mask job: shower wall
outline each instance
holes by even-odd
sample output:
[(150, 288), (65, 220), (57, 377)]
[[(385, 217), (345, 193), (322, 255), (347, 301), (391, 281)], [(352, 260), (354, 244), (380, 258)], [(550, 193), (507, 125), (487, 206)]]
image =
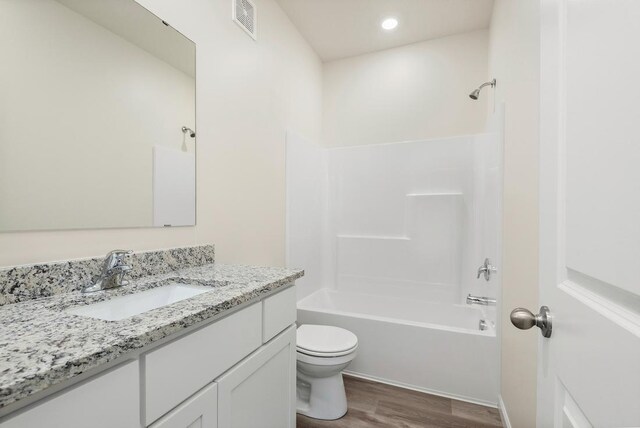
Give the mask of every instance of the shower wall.
[(442, 140), (362, 146), (329, 150), (328, 165), (329, 238), (327, 272), (332, 277), (335, 288), (345, 291), (394, 296), (399, 295), (446, 303), (459, 302), (461, 295), (461, 285), (469, 279), (462, 273), (464, 266), (469, 264), (471, 256), (468, 243), (471, 238), (473, 215), (473, 136)]
[(411, 298), (450, 304), (462, 303), (467, 293), (497, 297), (499, 282), (476, 279), (476, 271), (486, 257), (498, 259), (498, 230), (501, 136), (492, 133), (433, 140), (324, 149), (305, 142), (299, 138), (289, 137), (287, 143), (288, 265), (306, 268), (307, 276), (300, 282), (299, 295), (300, 299), (320, 288), (329, 288), (341, 291)]
[(503, 178), (504, 106), (500, 105), (488, 116), (487, 127), (487, 132), (474, 137), (474, 186), (473, 195), (475, 203), (473, 235), (471, 239), (472, 250), (476, 255), (475, 266), (471, 266), (470, 274), (474, 274), (478, 266), (488, 257), (497, 270), (488, 282), (481, 278), (473, 280), (468, 290), (471, 294), (501, 298), (502, 268), (502, 214)]
[(288, 131), (286, 135), (286, 265), (305, 269), (305, 276), (296, 281), (298, 297), (300, 299), (327, 285), (325, 278), (325, 251), (327, 214), (327, 150), (311, 142), (295, 132)]

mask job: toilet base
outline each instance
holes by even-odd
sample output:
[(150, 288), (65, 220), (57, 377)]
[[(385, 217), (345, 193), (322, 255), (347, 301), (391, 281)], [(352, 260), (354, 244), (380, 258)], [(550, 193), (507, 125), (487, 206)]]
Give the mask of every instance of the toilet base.
[(297, 413), (316, 419), (327, 420), (334, 420), (343, 417), (347, 411), (347, 400), (341, 371), (329, 377), (316, 378), (308, 376), (298, 370), (297, 377)]

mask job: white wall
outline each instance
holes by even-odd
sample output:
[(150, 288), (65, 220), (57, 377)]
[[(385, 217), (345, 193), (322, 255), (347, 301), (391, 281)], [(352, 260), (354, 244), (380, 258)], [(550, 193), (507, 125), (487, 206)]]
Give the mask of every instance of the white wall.
[[(0, 116), (4, 121), (0, 137), (0, 201), (0, 230), (74, 229), (97, 227), (140, 227), (153, 225), (152, 188), (152, 151), (155, 144), (180, 150), (183, 143), (182, 126), (195, 127), (195, 79), (54, 0), (3, 0), (0, 18), (0, 49), (10, 61), (6, 67), (0, 67)], [(192, 139), (187, 148), (194, 151)]]
[(488, 79), (487, 69), (488, 53), (488, 31), (482, 30), (413, 44), (397, 48), (324, 63), (323, 144), (330, 146), (341, 146), (359, 144), (369, 144), (428, 139), (479, 133), (483, 131), (486, 117), (486, 96), (474, 102), (467, 96), (472, 90)]
[(235, 262), (283, 265), (285, 254), (285, 129), (294, 129), (314, 140), (320, 137), (322, 73), (320, 60), (273, 0), (257, 0), (259, 17), (259, 39), (254, 43), (231, 19), (229, 0), (190, 0), (179, 2), (168, 0), (139, 0), (142, 4), (197, 43), (197, 120), (198, 142), (197, 167), (197, 227), (179, 228), (98, 230), (55, 232), (11, 233), (0, 234), (0, 266), (88, 256), (99, 256), (114, 248), (149, 249), (212, 242), (217, 246), (218, 259), (224, 262)]
[(491, 96), (491, 109), (505, 105), (504, 190), (503, 211), (503, 255), (502, 280), (501, 395), (512, 427), (529, 428), (536, 426), (536, 371), (538, 330), (520, 331), (511, 325), (508, 315), (513, 308), (521, 306), (535, 311), (538, 307), (538, 172), (539, 96), (539, 1), (496, 0), (493, 13), (490, 38), (490, 76), (498, 79), (495, 91)]

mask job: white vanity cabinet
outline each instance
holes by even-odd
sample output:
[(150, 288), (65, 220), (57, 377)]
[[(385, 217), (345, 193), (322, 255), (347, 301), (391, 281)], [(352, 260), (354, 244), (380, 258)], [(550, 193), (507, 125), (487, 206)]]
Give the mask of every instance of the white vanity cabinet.
[(295, 365), (296, 361), (295, 346), (295, 326), (291, 325), (283, 332), (229, 370), (214, 382), (204, 388), (152, 424), (150, 428), (295, 428)]
[(208, 384), (262, 345), (261, 325), (262, 311), (262, 303), (259, 302), (240, 310), (220, 320), (144, 354), (141, 358), (144, 368), (143, 382), (145, 387), (145, 423), (149, 425)]
[[(296, 372), (296, 296), (294, 287), (290, 287), (191, 333), (155, 349), (143, 355), (145, 398), (145, 423), (152, 428), (295, 428)], [(194, 395), (191, 395), (210, 382), (214, 382)]]
[(0, 423), (0, 428), (34, 428), (38, 427), (57, 428), (136, 428), (140, 426), (140, 390), (138, 361), (131, 361), (65, 390), (53, 396), (43, 399), (34, 406)]
[(218, 428), (295, 428), (296, 382), (296, 351), (295, 347), (296, 331), (295, 326), (289, 326), (286, 330), (242, 362), (217, 379), (218, 389)]
[(0, 428), (142, 428), (295, 428), (296, 372), (296, 310), (295, 287), (289, 287), (247, 306), (235, 309), (231, 314), (203, 325), (160, 345), (139, 351), (126, 362), (41, 400), (0, 420)]

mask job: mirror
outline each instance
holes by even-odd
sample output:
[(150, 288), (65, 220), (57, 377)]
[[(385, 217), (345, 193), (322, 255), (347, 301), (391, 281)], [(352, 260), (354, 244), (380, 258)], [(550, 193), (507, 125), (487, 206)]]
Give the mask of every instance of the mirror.
[(0, 0), (0, 212), (0, 232), (11, 231), (182, 226), (195, 224), (195, 44), (133, 0)]

